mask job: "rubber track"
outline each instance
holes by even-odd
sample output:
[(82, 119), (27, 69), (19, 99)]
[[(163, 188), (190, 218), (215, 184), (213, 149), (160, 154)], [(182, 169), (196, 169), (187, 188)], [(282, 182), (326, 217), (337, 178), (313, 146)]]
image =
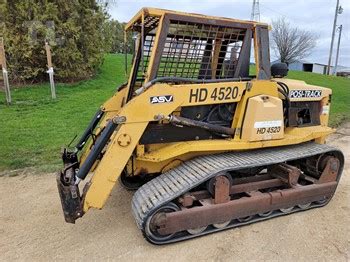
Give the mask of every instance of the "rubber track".
[(274, 164), (300, 159), (332, 151), (341, 152), (337, 149), (327, 145), (310, 142), (297, 145), (287, 146), (276, 148), (259, 149), (241, 152), (233, 152), (216, 154), (197, 157), (183, 163), (148, 182), (137, 190), (134, 195), (132, 201), (132, 211), (138, 227), (143, 231), (147, 217), (160, 207), (187, 192), (223, 171), (232, 171), (241, 169)]

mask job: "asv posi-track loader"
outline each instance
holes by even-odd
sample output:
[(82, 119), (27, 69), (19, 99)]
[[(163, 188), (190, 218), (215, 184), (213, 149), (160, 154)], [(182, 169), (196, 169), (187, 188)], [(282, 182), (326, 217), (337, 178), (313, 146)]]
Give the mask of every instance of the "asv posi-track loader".
[[(137, 225), (147, 240), (155, 244), (163, 244), (187, 239), (275, 217), (326, 205), (334, 194), (343, 168), (344, 156), (339, 150), (324, 144), (326, 137), (334, 130), (327, 126), (332, 93), (330, 89), (283, 78), (288, 70), (284, 63), (270, 66), (268, 24), (149, 8), (144, 8), (132, 18), (125, 28), (137, 34), (135, 53), (129, 79), (112, 97), (101, 106), (74, 149), (65, 149), (63, 153), (64, 168), (57, 176), (58, 187), (66, 222), (73, 223), (91, 208), (102, 209), (115, 184), (119, 181), (127, 188), (136, 190), (132, 200), (132, 211)], [(91, 171), (92, 177), (83, 190), (79, 190), (79, 184)], [(254, 52), (255, 65), (250, 65), (251, 48)], [(254, 75), (250, 74), (250, 67), (254, 67)]]

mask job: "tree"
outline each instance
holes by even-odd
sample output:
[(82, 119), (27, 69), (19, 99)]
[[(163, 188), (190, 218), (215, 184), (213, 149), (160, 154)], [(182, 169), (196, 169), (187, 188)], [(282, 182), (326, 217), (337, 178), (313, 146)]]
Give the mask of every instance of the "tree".
[(74, 81), (87, 78), (96, 73), (103, 60), (103, 56), (105, 52), (103, 40), (103, 25), (107, 18), (107, 15), (104, 8), (94, 0), (74, 0), (70, 1), (52, 0), (4, 0), (0, 5), (0, 36), (4, 36), (7, 54), (8, 68), (10, 72), (11, 80), (17, 82), (36, 82), (47, 79), (46, 69), (46, 55), (44, 49), (44, 43), (46, 39), (52, 47), (53, 62), (56, 78), (62, 81)]
[(310, 54), (312, 50), (316, 45), (316, 37), (310, 31), (302, 30), (296, 27), (292, 27), (284, 18), (279, 18), (278, 20), (272, 21), (272, 31), (271, 36), (273, 44), (272, 47), (275, 52), (277, 56), (279, 56), (280, 61), (289, 64), (306, 57)]
[[(103, 30), (104, 41), (106, 49), (106, 52), (113, 53), (123, 53), (125, 48), (124, 43), (124, 31), (125, 23), (121, 23), (116, 20), (112, 19), (108, 20), (104, 23)], [(127, 53), (132, 53), (133, 49), (133, 41), (132, 36), (130, 32), (128, 32), (127, 35)]]

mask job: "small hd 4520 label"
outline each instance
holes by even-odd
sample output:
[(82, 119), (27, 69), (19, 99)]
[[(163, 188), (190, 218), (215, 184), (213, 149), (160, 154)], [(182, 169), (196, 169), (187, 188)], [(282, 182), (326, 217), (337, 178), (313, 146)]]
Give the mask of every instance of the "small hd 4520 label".
[(164, 95), (160, 96), (154, 96), (150, 97), (150, 103), (153, 104), (164, 103), (168, 103), (173, 102), (173, 96), (171, 95)]
[(322, 93), (322, 90), (291, 90), (290, 93), (290, 98), (317, 98), (321, 97)]

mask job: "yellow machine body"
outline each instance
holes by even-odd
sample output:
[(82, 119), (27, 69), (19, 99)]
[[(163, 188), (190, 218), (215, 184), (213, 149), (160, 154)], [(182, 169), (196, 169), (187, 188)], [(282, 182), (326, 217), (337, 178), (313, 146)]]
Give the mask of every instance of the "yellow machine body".
[[(233, 152), (272, 147), (281, 147), (311, 141), (322, 144), (333, 129), (328, 127), (329, 111), (332, 91), (328, 88), (310, 85), (304, 82), (271, 76), (268, 46), (268, 25), (261, 23), (214, 17), (149, 8), (143, 8), (126, 26), (126, 31), (137, 31), (138, 35), (129, 81), (100, 107), (103, 115), (94, 129), (94, 138), (84, 141), (84, 149), (77, 156), (80, 167), (85, 163), (96, 148), (95, 142), (107, 128), (108, 123), (118, 126), (110, 134), (89, 171), (93, 173), (91, 181), (87, 183), (82, 199), (82, 212), (86, 213), (90, 208), (102, 208), (121, 174), (131, 177), (160, 175), (195, 157), (223, 152)], [(219, 137), (215, 131), (203, 138), (195, 135), (191, 138), (191, 129), (183, 132), (186, 124), (172, 123), (173, 119), (180, 118), (184, 115), (183, 110), (194, 108), (205, 108), (209, 105), (211, 109), (221, 105), (217, 110), (228, 108), (232, 114), (221, 128), (229, 133)], [(151, 81), (159, 77), (178, 77), (170, 67), (162, 70), (168, 62), (166, 54), (172, 54), (172, 48), (177, 48), (175, 59), (182, 67), (182, 71), (193, 70), (186, 68), (186, 58), (195, 56), (196, 52), (202, 54), (201, 61), (210, 69), (206, 75), (192, 83), (179, 78), (172, 81)], [(196, 39), (188, 33), (187, 41), (180, 42), (180, 35), (192, 25), (196, 29), (208, 32), (205, 41), (199, 32)], [(165, 126), (169, 129), (169, 136), (181, 131), (188, 138), (183, 140), (177, 137), (163, 138), (151, 133)], [(197, 120), (202, 118), (200, 111), (193, 116), (191, 124), (199, 125)], [(254, 64), (250, 66), (250, 42), (254, 47)], [(247, 79), (249, 67), (255, 67), (256, 75)], [(281, 85), (288, 86), (288, 98), (280, 92)], [(222, 54), (224, 45), (232, 51), (229, 55)], [(199, 126), (199, 130), (213, 127), (212, 121), (203, 127)], [(228, 40), (227, 34), (237, 37), (237, 41)], [(208, 44), (202, 48), (195, 49), (204, 41)], [(196, 69), (197, 74), (203, 69), (200, 64)], [(198, 63), (193, 58), (188, 63)], [(247, 73), (241, 75), (237, 68)], [(212, 27), (218, 32), (212, 35)], [(236, 69), (234, 73), (230, 73), (231, 67)], [(244, 51), (248, 58), (243, 60)], [(227, 64), (234, 59), (233, 65)], [(209, 58), (205, 60), (206, 51)], [(189, 43), (195, 43), (191, 48)]]
[[(187, 160), (199, 155), (228, 151), (243, 150), (267, 147), (289, 145), (314, 140), (323, 143), (326, 137), (333, 132), (333, 128), (327, 127), (329, 115), (328, 111), (321, 114), (321, 123), (317, 126), (283, 128), (283, 115), (281, 103), (275, 81), (255, 80), (250, 82), (226, 83), (200, 84), (180, 85), (156, 84), (146, 91), (122, 107), (122, 103), (125, 99), (125, 89), (120, 91), (102, 106), (107, 113), (102, 123), (116, 116), (126, 116), (126, 121), (114, 134), (103, 158), (97, 165), (90, 185), (85, 198), (84, 207), (85, 213), (90, 207), (102, 208), (124, 167), (132, 168), (130, 156), (134, 161), (134, 174), (163, 172)], [(191, 91), (205, 89), (210, 94), (215, 88), (239, 87), (238, 96), (224, 101), (227, 102), (238, 102), (238, 109), (235, 114), (232, 128), (236, 130), (235, 137), (219, 140), (212, 140), (190, 141), (165, 144), (139, 145), (138, 143), (149, 122), (154, 121), (160, 115), (165, 116), (177, 111), (179, 107), (221, 103), (209, 97), (203, 102), (190, 101)], [(295, 90), (322, 90), (322, 96), (316, 99), (310, 97), (309, 101), (319, 101), (321, 108), (330, 106), (329, 97), (331, 93), (331, 89), (308, 85), (303, 82), (296, 82), (292, 81), (289, 86), (291, 91), (295, 82)], [(150, 105), (149, 98), (160, 94), (173, 96), (174, 102)], [(258, 128), (271, 129), (271, 133), (258, 134)], [(280, 127), (279, 133), (274, 131)], [(248, 85), (250, 91), (246, 91)], [(83, 153), (88, 154), (89, 150)], [(283, 81), (288, 83), (288, 79)]]

